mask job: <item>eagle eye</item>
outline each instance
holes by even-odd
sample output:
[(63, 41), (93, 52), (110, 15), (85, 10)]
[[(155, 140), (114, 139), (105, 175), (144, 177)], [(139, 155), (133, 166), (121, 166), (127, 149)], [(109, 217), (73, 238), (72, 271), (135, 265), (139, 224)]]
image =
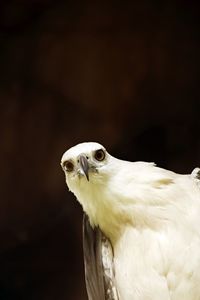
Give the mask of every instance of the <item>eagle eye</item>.
[(98, 149), (100, 150), (96, 150), (94, 154), (94, 158), (98, 161), (103, 161), (104, 160), (106, 155), (104, 150), (102, 149)]
[(74, 164), (70, 161), (65, 161), (63, 164), (63, 169), (68, 172), (72, 172), (74, 169)]

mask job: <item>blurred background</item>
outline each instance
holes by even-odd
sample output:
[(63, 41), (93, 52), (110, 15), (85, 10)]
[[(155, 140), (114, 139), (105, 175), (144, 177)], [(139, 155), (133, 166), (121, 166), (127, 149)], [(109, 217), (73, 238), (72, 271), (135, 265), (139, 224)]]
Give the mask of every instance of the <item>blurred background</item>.
[(86, 300), (83, 266), (82, 247), (82, 212), (79, 205), (67, 190), (60, 164), (60, 157), (66, 149), (77, 143), (85, 141), (97, 141), (104, 144), (111, 153), (122, 159), (153, 161), (160, 166), (182, 173), (190, 173), (194, 167), (200, 165), (200, 110), (199, 87), (200, 52), (199, 16), (198, 1), (175, 0), (171, 1), (112, 1), (10, 0), (0, 1), (0, 152), (0, 300), (16, 299), (51, 300)]

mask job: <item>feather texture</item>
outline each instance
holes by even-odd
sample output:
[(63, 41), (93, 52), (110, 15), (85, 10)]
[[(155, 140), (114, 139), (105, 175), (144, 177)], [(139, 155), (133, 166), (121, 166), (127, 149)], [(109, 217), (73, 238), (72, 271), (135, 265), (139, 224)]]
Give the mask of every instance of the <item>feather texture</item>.
[(118, 293), (115, 284), (113, 265), (113, 256), (112, 247), (109, 241), (98, 227), (93, 229), (90, 224), (87, 216), (84, 213), (83, 220), (83, 248), (84, 256), (85, 274), (86, 286), (89, 300), (118, 300)]
[[(157, 167), (154, 163), (138, 162), (129, 162), (117, 159), (108, 154), (104, 147), (97, 143), (83, 143), (72, 148), (63, 155), (61, 164), (70, 159), (74, 165), (74, 170), (70, 174), (65, 171), (67, 184), (82, 206), (84, 211), (88, 215), (91, 226), (100, 228), (103, 233), (111, 243), (114, 254), (113, 260), (115, 272), (113, 281), (116, 285), (119, 300), (200, 300), (200, 183), (200, 169), (195, 169), (191, 174), (183, 175)], [(89, 182), (82, 173), (79, 164), (79, 155), (83, 154), (87, 158)], [(103, 258), (99, 252), (99, 243), (101, 239), (97, 234), (96, 241), (94, 254), (92, 260), (94, 264), (100, 260), (103, 264)], [(91, 291), (95, 285), (103, 289), (102, 279), (96, 279), (91, 285)], [(97, 161), (95, 154), (100, 149), (105, 153), (103, 160)], [(102, 264), (100, 268), (94, 266), (97, 273), (102, 277)], [(89, 248), (92, 238), (90, 232), (86, 240)], [(90, 269), (91, 274), (95, 273)], [(105, 299), (105, 289), (104, 298), (99, 299)]]

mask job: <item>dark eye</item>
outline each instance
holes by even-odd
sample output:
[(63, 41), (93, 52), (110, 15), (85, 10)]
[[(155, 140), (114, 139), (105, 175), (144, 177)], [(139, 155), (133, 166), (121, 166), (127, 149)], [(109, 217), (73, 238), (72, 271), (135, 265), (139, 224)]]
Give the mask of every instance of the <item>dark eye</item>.
[(74, 169), (74, 164), (70, 161), (65, 161), (63, 164), (63, 169), (68, 172), (72, 172)]
[(105, 158), (105, 151), (102, 149), (97, 150), (94, 154), (94, 158), (99, 161), (103, 161)]

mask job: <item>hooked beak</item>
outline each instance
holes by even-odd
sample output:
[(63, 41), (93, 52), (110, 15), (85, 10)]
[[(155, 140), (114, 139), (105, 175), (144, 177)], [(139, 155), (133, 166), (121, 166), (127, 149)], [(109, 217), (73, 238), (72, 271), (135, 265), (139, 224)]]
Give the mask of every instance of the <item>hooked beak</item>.
[(80, 166), (86, 177), (89, 182), (89, 176), (88, 172), (89, 170), (89, 166), (88, 161), (85, 155), (83, 154), (82, 153), (79, 157), (79, 160)]

